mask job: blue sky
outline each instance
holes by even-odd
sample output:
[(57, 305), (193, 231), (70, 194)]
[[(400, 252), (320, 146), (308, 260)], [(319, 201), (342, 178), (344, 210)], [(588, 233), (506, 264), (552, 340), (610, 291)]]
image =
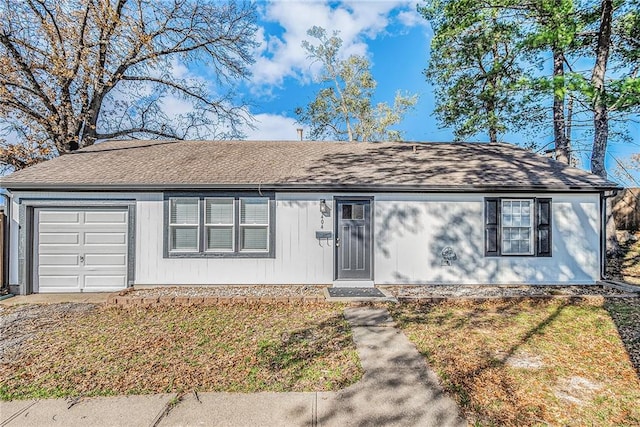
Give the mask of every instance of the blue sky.
[[(372, 73), (378, 84), (375, 102), (392, 102), (396, 90), (419, 94), (419, 100), (415, 110), (409, 113), (399, 128), (404, 131), (404, 140), (427, 141), (451, 141), (453, 136), (451, 129), (441, 129), (432, 115), (435, 102), (432, 89), (426, 82), (422, 73), (428, 62), (430, 41), (432, 32), (428, 24), (416, 11), (416, 1), (356, 1), (281, 0), (259, 2), (259, 40), (261, 44), (255, 53), (256, 57), (252, 79), (241, 87), (242, 95), (252, 103), (251, 112), (254, 116), (256, 129), (247, 130), (247, 139), (296, 139), (296, 128), (302, 127), (295, 122), (294, 109), (311, 101), (318, 86), (312, 81), (318, 66), (310, 64), (301, 45), (302, 40), (309, 39), (306, 30), (315, 24), (330, 31), (338, 30), (343, 41), (343, 55), (356, 54), (366, 55), (373, 64)], [(614, 139), (610, 141), (610, 154), (606, 160), (610, 173), (615, 167), (615, 159), (623, 160), (631, 154), (640, 152), (640, 125), (631, 122), (627, 131), (633, 143), (622, 144)], [(552, 141), (552, 130), (550, 125), (549, 130), (539, 135), (538, 143), (542, 146)], [(514, 133), (506, 136), (505, 141), (518, 144), (524, 142), (524, 135)], [(582, 151), (580, 167), (588, 169), (589, 152)], [(578, 143), (588, 146), (590, 142), (588, 136), (575, 135)], [(487, 135), (477, 135), (471, 141), (488, 141)], [(640, 174), (635, 174), (636, 186), (640, 185)]]

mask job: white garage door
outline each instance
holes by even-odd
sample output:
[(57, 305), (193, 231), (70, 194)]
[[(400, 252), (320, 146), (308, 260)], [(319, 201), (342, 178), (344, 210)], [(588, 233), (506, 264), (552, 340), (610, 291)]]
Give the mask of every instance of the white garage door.
[(35, 210), (35, 222), (36, 226), (34, 292), (94, 292), (119, 290), (125, 288), (127, 283), (127, 211), (122, 209), (97, 208), (75, 209), (42, 209)]

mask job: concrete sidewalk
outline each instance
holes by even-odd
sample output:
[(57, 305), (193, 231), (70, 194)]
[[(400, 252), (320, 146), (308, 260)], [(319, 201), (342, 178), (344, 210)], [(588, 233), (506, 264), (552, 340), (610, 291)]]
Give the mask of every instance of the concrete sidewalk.
[(386, 310), (367, 308), (346, 308), (345, 315), (353, 329), (353, 335), (365, 374), (357, 384), (337, 392), (279, 393), (258, 393), (250, 394), (228, 393), (191, 393), (180, 400), (174, 395), (162, 395), (83, 399), (76, 401), (66, 399), (0, 402), (0, 425), (21, 426), (59, 425), (70, 426), (310, 426), (462, 426), (467, 424), (460, 416), (456, 403), (443, 393), (436, 376), (426, 365), (423, 358), (402, 332), (395, 327)]

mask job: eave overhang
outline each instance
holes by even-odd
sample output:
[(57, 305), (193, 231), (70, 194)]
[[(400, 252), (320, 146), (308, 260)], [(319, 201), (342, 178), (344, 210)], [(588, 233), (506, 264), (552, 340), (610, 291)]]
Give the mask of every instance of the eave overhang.
[(0, 179), (0, 186), (12, 191), (53, 191), (76, 192), (155, 192), (192, 190), (213, 191), (217, 190), (250, 191), (263, 191), (302, 192), (306, 191), (319, 192), (323, 191), (328, 192), (334, 191), (343, 192), (389, 192), (412, 193), (501, 193), (524, 192), (599, 192), (620, 190), (623, 188), (617, 185), (603, 186), (575, 185), (508, 184), (502, 185), (468, 185), (464, 186), (430, 185), (375, 184), (303, 183), (268, 184), (262, 183), (225, 184), (205, 183), (192, 184), (186, 183), (147, 184), (105, 184), (97, 183), (71, 184), (13, 183), (5, 184)]

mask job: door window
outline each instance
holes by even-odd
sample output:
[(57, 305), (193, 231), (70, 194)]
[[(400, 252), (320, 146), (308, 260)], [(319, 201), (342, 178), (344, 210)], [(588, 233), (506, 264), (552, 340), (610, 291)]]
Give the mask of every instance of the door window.
[(341, 218), (345, 220), (364, 220), (364, 215), (365, 204), (342, 204), (342, 214)]

